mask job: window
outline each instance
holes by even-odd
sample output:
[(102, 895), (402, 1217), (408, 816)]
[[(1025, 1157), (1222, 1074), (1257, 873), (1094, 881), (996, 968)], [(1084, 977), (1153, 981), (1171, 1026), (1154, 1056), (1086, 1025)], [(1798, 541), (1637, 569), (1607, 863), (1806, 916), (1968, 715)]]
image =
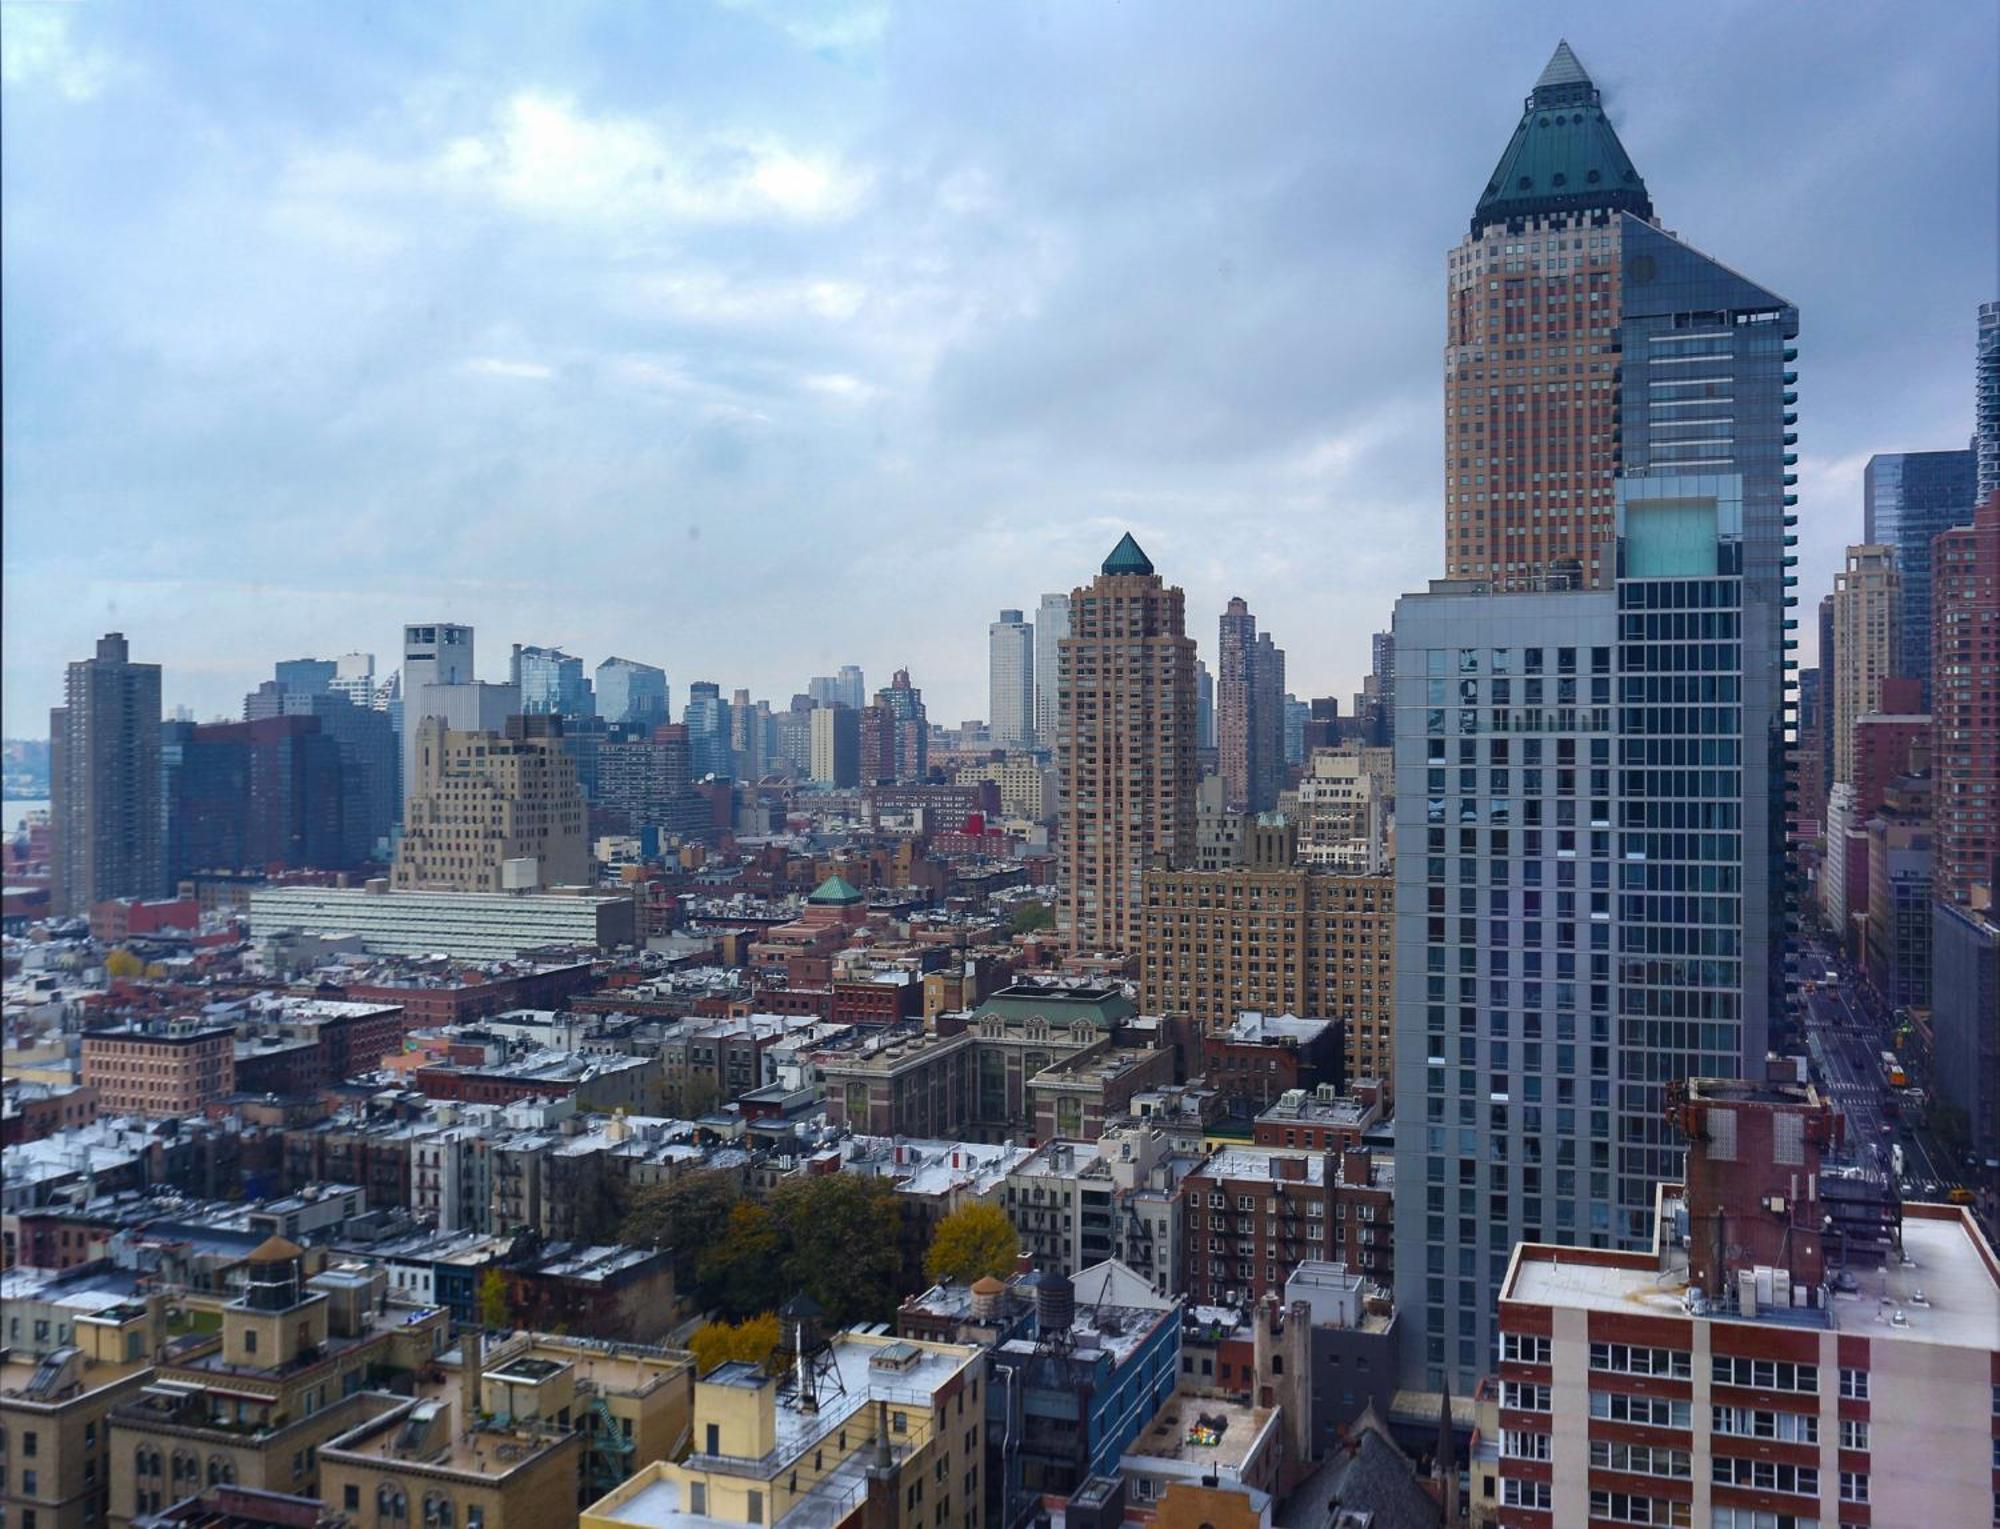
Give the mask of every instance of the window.
[(1501, 1483), (1503, 1505), (1547, 1510), (1552, 1507), (1551, 1483), (1539, 1481), (1528, 1481), (1506, 1478)]
[(21, 1452), (25, 1458), (35, 1458), (38, 1451), (38, 1436), (36, 1432), (31, 1430), (24, 1430), (21, 1439), (22, 1448)]
[(258, 1332), (254, 1329), (246, 1329), (244, 1333), (244, 1345), (246, 1353), (257, 1353)]
[(343, 1496), (343, 1508), (351, 1512), (359, 1512), (361, 1500), (360, 1487), (355, 1484), (348, 1484), (344, 1487)]
[(1865, 1451), (1869, 1449), (1869, 1423), (1865, 1420), (1843, 1420), (1840, 1425), (1840, 1445), (1843, 1449)]
[(1550, 1340), (1547, 1336), (1502, 1333), (1502, 1357), (1504, 1361), (1537, 1364), (1546, 1364), (1550, 1362)]
[(1593, 1490), (1590, 1495), (1592, 1516), (1626, 1523), (1649, 1525), (1691, 1526), (1691, 1504), (1687, 1502), (1667, 1501), (1628, 1493)]
[(1590, 1415), (1597, 1419), (1656, 1427), (1687, 1428), (1691, 1427), (1691, 1402), (1681, 1400), (1591, 1391), (1589, 1398)]
[(1840, 1370), (1840, 1396), (1845, 1399), (1867, 1400), (1869, 1396), (1869, 1371), (1844, 1367)]
[(1506, 1457), (1543, 1461), (1551, 1460), (1551, 1438), (1550, 1434), (1511, 1430), (1503, 1430), (1502, 1441), (1502, 1454)]
[(1816, 1392), (1818, 1388), (1817, 1365), (1719, 1355), (1713, 1358), (1712, 1378), (1715, 1383), (1767, 1390), (1802, 1392)]
[(1845, 1502), (1864, 1503), (1869, 1501), (1869, 1475), (1865, 1472), (1844, 1472), (1840, 1472), (1840, 1499)]
[(706, 1513), (706, 1483), (697, 1481), (689, 1483), (689, 1504), (690, 1512), (695, 1515), (702, 1515)]
[(1502, 1395), (1501, 1404), (1503, 1409), (1545, 1412), (1550, 1411), (1550, 1387), (1543, 1385), (1506, 1381), (1502, 1385)]
[(1818, 1469), (1770, 1461), (1718, 1456), (1712, 1460), (1712, 1479), (1715, 1483), (1771, 1491), (1811, 1496), (1819, 1494)]
[(1691, 1479), (1691, 1456), (1684, 1450), (1599, 1440), (1593, 1440), (1590, 1445), (1592, 1467), (1636, 1474)]
[(1810, 1444), (1818, 1443), (1818, 1416), (1813, 1414), (1800, 1414), (1717, 1406), (1712, 1409), (1712, 1432), (1732, 1436)]
[(1611, 1343), (1593, 1343), (1591, 1347), (1590, 1368), (1594, 1370), (1685, 1379), (1691, 1378), (1691, 1354), (1686, 1351)]

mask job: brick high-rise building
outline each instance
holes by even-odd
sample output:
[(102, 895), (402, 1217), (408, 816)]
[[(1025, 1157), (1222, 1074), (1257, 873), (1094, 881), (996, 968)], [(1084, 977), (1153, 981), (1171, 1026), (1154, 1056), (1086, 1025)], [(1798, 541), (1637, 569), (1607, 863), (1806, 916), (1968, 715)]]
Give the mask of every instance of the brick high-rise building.
[(1186, 636), (1184, 591), (1166, 586), (1129, 532), (1103, 563), (1099, 578), (1071, 594), (1070, 633), (1059, 647), (1060, 730), (1057, 753), (1063, 781), (1061, 836), (1064, 926), (1077, 950), (1130, 950), (1139, 939), (1142, 876), (1159, 855), (1184, 864), (1195, 845), (1195, 749), (1194, 642)]
[(1881, 545), (1849, 546), (1844, 569), (1836, 577), (1833, 599), (1835, 662), (1833, 677), (1833, 780), (1852, 783), (1855, 769), (1855, 726), (1860, 717), (1881, 711), (1882, 680), (1895, 674), (1901, 650), (1901, 585), (1893, 547)]
[(1199, 1034), (1226, 1028), (1247, 1010), (1340, 1021), (1345, 1028), (1345, 1065), (1348, 1078), (1378, 1078), (1387, 1089), (1392, 1078), (1394, 883), (1391, 875), (1347, 875), (1295, 863), (1296, 828), (1257, 825), (1246, 834), (1245, 863), (1232, 869), (1155, 868), (1144, 876), (1140, 1004), (1144, 1013), (1187, 1018)]
[(1932, 696), (1933, 740), (1931, 766), (1935, 782), (1935, 883), (1939, 898), (1964, 905), (1974, 885), (2000, 886), (2000, 492), (1982, 502), (1971, 525), (1945, 532), (1934, 541)]
[(94, 657), (67, 666), (64, 706), (51, 710), (52, 908), (58, 915), (87, 913), (93, 904), (119, 896), (151, 897), (165, 890), (164, 839), (161, 794), (161, 666), (131, 663), (124, 634), (113, 632), (98, 640)]
[(1478, 201), (1468, 234), (1450, 255), (1445, 363), (1446, 570), (1450, 575), (1488, 579), (1499, 589), (1533, 588), (1554, 574), (1599, 585), (1613, 572), (1603, 560), (1612, 525), (1614, 476), (1619, 465), (1619, 325), (1626, 272), (1625, 231), (1656, 222), (1647, 189), (1609, 122), (1598, 91), (1565, 41), (1558, 47), (1527, 98), (1521, 120)]
[(394, 869), (394, 885), (401, 890), (505, 891), (580, 885), (589, 880), (586, 810), (573, 759), (562, 749), (559, 734), (527, 735), (550, 727), (540, 718), (536, 729), (510, 722), (508, 734), (452, 731), (436, 718), (425, 718), (417, 727), (417, 773), (410, 786), (405, 830)]

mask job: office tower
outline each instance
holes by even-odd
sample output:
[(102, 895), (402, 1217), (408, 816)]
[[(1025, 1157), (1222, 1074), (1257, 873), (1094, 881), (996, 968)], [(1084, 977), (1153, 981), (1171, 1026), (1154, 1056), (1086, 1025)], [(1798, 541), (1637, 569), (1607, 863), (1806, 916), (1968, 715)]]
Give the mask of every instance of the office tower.
[(989, 627), (989, 717), (994, 747), (1012, 750), (1034, 746), (1035, 680), (1035, 630), (1018, 609), (1005, 609)]
[(858, 712), (866, 704), (867, 696), (863, 672), (859, 665), (841, 665), (837, 681), (836, 699)]
[(1349, 874), (1375, 874), (1387, 869), (1393, 763), (1388, 750), (1349, 744), (1315, 750), (1294, 794), (1299, 825), (1299, 856), (1302, 862)]
[[(278, 718), (317, 718), (319, 730), (337, 751), (340, 777), (339, 849), (299, 863), (327, 869), (344, 869), (387, 856), (389, 839), (401, 810), (400, 768), (401, 751), (389, 713), (350, 700), (350, 691), (330, 687), (317, 691), (297, 690), (277, 680), (264, 682), (245, 699), (244, 722), (255, 723)], [(169, 875), (177, 880), (186, 867), (171, 843), (177, 829), (169, 820)], [(175, 735), (170, 727), (166, 743), (171, 766), (188, 735)]]
[(1241, 597), (1233, 597), (1220, 620), (1215, 718), (1220, 773), (1227, 807), (1234, 811), (1260, 812), (1272, 809), (1284, 775), (1285, 753), (1284, 656), (1266, 633), (1258, 634), (1254, 617)]
[(1887, 782), (1881, 804), (1868, 822), (1868, 915), (1864, 928), (1864, 961), (1870, 985), (1891, 1008), (1930, 1008), (1933, 870), (1932, 837), (1933, 783), (1927, 775), (1904, 775)]
[(1287, 774), (1285, 653), (1276, 647), (1268, 632), (1258, 633), (1252, 669), (1253, 682), (1251, 710), (1254, 745), (1251, 808), (1256, 811), (1272, 811)]
[(552, 715), (570, 718), (595, 716), (595, 705), (589, 680), (584, 676), (582, 660), (556, 649), (518, 644), (513, 645), (510, 661), (510, 682), (518, 688), (522, 715)]
[(769, 703), (753, 703), (747, 689), (738, 688), (733, 694), (730, 709), (731, 744), (735, 779), (755, 782), (764, 778), (769, 768)]
[(1196, 745), (1198, 750), (1216, 750), (1215, 693), (1214, 677), (1204, 661), (1197, 659), (1195, 665), (1196, 705)]
[(1063, 924), (1078, 951), (1131, 950), (1138, 944), (1141, 878), (1157, 855), (1183, 865), (1195, 849), (1194, 642), (1185, 635), (1185, 593), (1167, 587), (1129, 532), (1102, 565), (1099, 577), (1070, 596), (1070, 635), (1059, 642), (1060, 731), (1057, 752), (1063, 792), (1060, 841), (1063, 876)]
[(811, 778), (811, 713), (818, 707), (802, 696), (795, 696), (789, 709), (775, 718), (774, 740), (777, 759), (788, 766), (793, 776), (800, 778)]
[(1332, 748), (1341, 742), (1341, 727), (1337, 697), (1315, 697), (1309, 701), (1302, 731), (1301, 744), (1305, 760), (1316, 750)]
[[(201, 725), (179, 722), (164, 723), (167, 879), (171, 885), (200, 872), (269, 872), (298, 869), (341, 870), (366, 858), (366, 852), (352, 860), (345, 827), (346, 783), (338, 744), (315, 715), (295, 713), (242, 722)], [(291, 697), (298, 704), (328, 703), (353, 708), (344, 699), (323, 694)]]
[(1303, 765), (1307, 750), (1306, 737), (1307, 725), (1311, 719), (1311, 704), (1287, 693), (1282, 697), (1283, 739), (1282, 754), (1283, 764), (1289, 769)]
[(1069, 632), (1069, 594), (1049, 592), (1041, 597), (1035, 625), (1036, 631), (1035, 668), (1036, 692), (1035, 733), (1040, 747), (1053, 750), (1059, 729), (1059, 642)]
[(1228, 1029), (1247, 1010), (1342, 1021), (1347, 1079), (1374, 1078), (1393, 1088), (1393, 879), (1386, 875), (1350, 875), (1299, 863), (1297, 824), (1265, 822), (1247, 829), (1241, 863), (1212, 870), (1158, 865), (1145, 872), (1141, 925), (1141, 1012), (1186, 1018), (1197, 1036)]
[(1835, 660), (1833, 700), (1834, 781), (1853, 782), (1855, 725), (1861, 716), (1880, 710), (1882, 681), (1895, 673), (1901, 650), (1902, 592), (1892, 547), (1878, 545), (1849, 546), (1845, 567), (1836, 577), (1833, 601)]
[(328, 690), (338, 671), (337, 661), (312, 659), (278, 661), (274, 667), (275, 682), (288, 692), (298, 694), (317, 694)]
[(922, 781), (928, 770), (930, 729), (921, 689), (912, 685), (908, 669), (898, 669), (893, 673), (891, 685), (877, 692), (875, 704), (892, 718), (894, 777), (905, 782)]
[(1832, 1168), (1841, 1125), (1831, 1104), (1808, 1085), (1695, 1079), (1673, 1111), (1687, 1138), (1687, 1181), (1664, 1195), (1644, 1251), (1595, 1254), (1585, 1264), (1561, 1246), (1521, 1247), (1501, 1293), (1499, 1523), (1537, 1528), (1604, 1523), (1721, 1526), (1981, 1525), (1992, 1522), (1993, 1312), (2000, 1299), (1992, 1250), (1970, 1210), (1943, 1204), (1899, 1204), (1873, 1169)]
[(86, 915), (93, 903), (119, 897), (154, 897), (166, 891), (161, 786), (161, 666), (131, 663), (124, 634), (112, 631), (98, 641), (94, 657), (67, 665), (64, 705), (51, 711), (50, 781), (52, 834), (51, 906), (58, 915)]
[(348, 653), (334, 660), (335, 672), (327, 687), (330, 693), (342, 695), (356, 706), (366, 709), (375, 709), (377, 688), (374, 654), (368, 653)]
[(624, 658), (610, 657), (595, 669), (596, 714), (611, 722), (633, 723), (647, 727), (657, 726), (671, 720), (668, 680), (661, 668)]
[(511, 684), (492, 684), (475, 680), (473, 628), (448, 624), (405, 626), (401, 681), (401, 712), (397, 722), (401, 744), (400, 780), (406, 794), (416, 777), (416, 736), (420, 722), (434, 716), (456, 731), (499, 731), (520, 708), (518, 688)]
[[(1651, 1236), (1654, 1185), (1677, 1175), (1680, 1153), (1662, 1126), (1668, 1082), (1761, 1069), (1782, 968), (1785, 685), (1793, 642), (1785, 635), (1795, 308), (1650, 223), (1650, 203), (1602, 117), (1595, 90), (1564, 47), (1546, 72), (1451, 273), (1455, 307), (1469, 315), (1493, 282), (1490, 328), (1455, 327), (1448, 423), (1455, 444), (1492, 396), (1489, 484), (1454, 482), (1452, 577), (1398, 603), (1395, 624), (1397, 859), (1396, 1018), (1399, 1289), (1406, 1383), (1467, 1390), (1492, 1366), (1494, 1297), (1516, 1242), (1636, 1244)], [(1511, 360), (1571, 367), (1568, 384), (1519, 382), (1503, 374)], [(1518, 396), (1535, 445), (1511, 445), (1499, 398)], [(1614, 403), (1623, 442), (1610, 446)]]
[(832, 787), (853, 787), (859, 783), (862, 714), (842, 704), (837, 704), (817, 707), (810, 712), (810, 777), (815, 784)]
[(1393, 640), (1391, 633), (1374, 633), (1371, 639), (1371, 672), (1364, 677), (1362, 689), (1354, 697), (1353, 717), (1349, 735), (1363, 745), (1386, 747), (1393, 743), (1394, 702)]
[(2000, 301), (1980, 305), (1977, 330), (1974, 449), (1977, 457), (1976, 495), (1981, 502), (2000, 490)]
[(1931, 648), (1930, 631), (1932, 600), (1932, 540), (1941, 532), (1970, 523), (1976, 500), (1976, 452), (1969, 450), (1879, 454), (1870, 458), (1864, 473), (1864, 541), (1893, 547), (1902, 590), (1901, 641), (1895, 673), (1920, 679), (1924, 692), (1922, 708), (1927, 710)]
[(732, 779), (734, 763), (727, 703), (721, 699), (719, 685), (710, 681), (697, 681), (689, 686), (689, 698), (683, 712), (683, 722), (688, 730), (693, 770), (697, 781), (706, 778)]
[(1819, 712), (1821, 785), (1822, 796), (1830, 792), (1835, 783), (1834, 756), (1835, 713), (1833, 695), (1837, 664), (1833, 593), (1829, 592), (1821, 597), (1816, 614), (1821, 703)]
[(394, 866), (393, 885), (399, 890), (524, 891), (586, 884), (590, 878), (585, 805), (573, 762), (548, 722), (518, 717), (509, 720), (506, 732), (461, 732), (436, 717), (427, 717), (416, 726), (417, 768), (410, 782), (405, 823)]
[(2000, 491), (1982, 501), (1972, 524), (1941, 534), (1934, 545), (1931, 773), (1936, 783), (1935, 872), (1939, 899), (1969, 906), (1975, 885), (2000, 890)]
[(2000, 1026), (1993, 1019), (2000, 1011), (2000, 906), (1994, 905), (1992, 885), (1976, 889), (1982, 907), (1949, 902), (1940, 885), (1932, 911), (1932, 1076), (1936, 1089), (1965, 1114), (1970, 1152), (1983, 1161), (2000, 1155)]
[(662, 723), (645, 736), (607, 740), (597, 752), (597, 788), (592, 800), (593, 815), (601, 813), (607, 826), (616, 831), (635, 834), (651, 826), (682, 834), (697, 832), (714, 817), (708, 803), (693, 791), (693, 771), (687, 728), (682, 724)]
[[(1622, 297), (1633, 283), (1624, 234), (1653, 224), (1651, 198), (1605, 113), (1599, 93), (1565, 41), (1536, 81), (1511, 140), (1478, 201), (1469, 232), (1449, 257), (1445, 382), (1446, 568), (1449, 575), (1484, 578), (1501, 590), (1533, 588), (1550, 576), (1601, 585), (1611, 574), (1602, 561), (1611, 530), (1618, 449), (1619, 331)], [(1626, 369), (1642, 403), (1657, 372), (1626, 355)], [(1705, 455), (1708, 432), (1697, 424), (1681, 431), (1690, 462)], [(1699, 393), (1670, 386), (1649, 396), (1691, 403)]]
[(813, 706), (826, 706), (842, 704), (840, 700), (841, 690), (838, 679), (832, 676), (814, 676), (808, 679), (807, 694)]

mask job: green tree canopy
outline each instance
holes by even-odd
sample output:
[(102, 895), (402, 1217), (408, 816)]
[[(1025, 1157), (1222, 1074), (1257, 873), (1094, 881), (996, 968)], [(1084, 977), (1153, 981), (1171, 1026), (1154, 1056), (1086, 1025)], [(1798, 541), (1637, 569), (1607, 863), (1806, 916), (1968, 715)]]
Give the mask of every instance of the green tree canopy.
[(823, 1308), (832, 1327), (892, 1319), (899, 1296), (900, 1252), (899, 1247), (900, 1213), (892, 1185), (886, 1179), (843, 1173), (786, 1180), (772, 1192), (768, 1206), (784, 1252), (781, 1265), (788, 1289), (805, 1291)]
[(700, 1257), (720, 1242), (740, 1192), (736, 1176), (724, 1170), (704, 1170), (686, 1174), (668, 1183), (638, 1189), (631, 1197), (630, 1207), (619, 1227), (618, 1240), (630, 1246), (670, 1249), (673, 1255), (677, 1292), (698, 1296)]
[(1029, 899), (1015, 908), (1010, 918), (1010, 931), (1015, 934), (1026, 934), (1054, 927), (1057, 921), (1052, 911), (1041, 900)]
[(925, 1273), (934, 1280), (970, 1283), (987, 1275), (1003, 1279), (1014, 1267), (1020, 1244), (1019, 1236), (1005, 1212), (997, 1205), (976, 1201), (951, 1212), (938, 1225), (925, 1260)]

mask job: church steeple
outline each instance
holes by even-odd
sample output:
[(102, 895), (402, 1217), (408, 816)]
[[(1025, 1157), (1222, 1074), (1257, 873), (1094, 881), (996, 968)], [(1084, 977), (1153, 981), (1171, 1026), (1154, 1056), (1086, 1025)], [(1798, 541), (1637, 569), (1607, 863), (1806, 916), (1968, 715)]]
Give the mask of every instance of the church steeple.
[(1646, 188), (1604, 112), (1599, 91), (1566, 40), (1560, 42), (1526, 99), (1523, 116), (1480, 199), (1471, 223), (1474, 232), (1489, 224), (1527, 216), (1624, 210), (1650, 220), (1653, 208)]

